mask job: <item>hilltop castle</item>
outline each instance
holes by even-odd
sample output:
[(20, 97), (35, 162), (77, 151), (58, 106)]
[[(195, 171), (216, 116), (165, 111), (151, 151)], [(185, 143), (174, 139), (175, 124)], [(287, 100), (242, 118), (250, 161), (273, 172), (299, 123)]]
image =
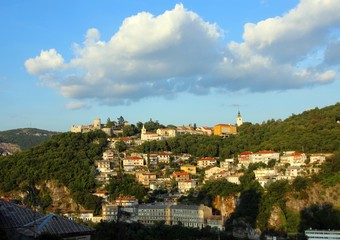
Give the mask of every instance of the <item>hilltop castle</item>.
[(112, 129), (108, 127), (107, 127), (103, 124), (101, 124), (101, 119), (99, 118), (95, 118), (92, 125), (81, 125), (75, 126), (74, 124), (71, 128), (71, 132), (78, 133), (84, 133), (96, 130), (101, 130), (107, 134), (107, 135), (111, 136), (112, 134)]

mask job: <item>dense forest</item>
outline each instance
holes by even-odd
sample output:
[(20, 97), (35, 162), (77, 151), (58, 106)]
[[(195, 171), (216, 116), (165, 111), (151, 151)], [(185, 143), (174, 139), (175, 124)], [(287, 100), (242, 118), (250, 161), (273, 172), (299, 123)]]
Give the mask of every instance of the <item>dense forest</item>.
[(313, 153), (322, 152), (331, 153), (335, 151), (340, 151), (340, 123), (336, 123), (336, 119), (340, 114), (340, 102), (334, 105), (320, 109), (316, 108), (311, 110), (306, 111), (298, 115), (293, 115), (285, 120), (269, 120), (260, 124), (245, 123), (238, 128), (238, 134), (226, 138), (222, 138), (218, 136), (183, 135), (161, 141), (154, 141), (146, 142), (140, 146), (139, 150), (145, 153), (163, 151), (170, 151), (174, 153), (188, 153), (198, 157), (220, 157), (221, 159), (234, 156), (241, 152), (246, 151), (272, 150), (280, 152), (293, 150), (308, 153)]
[(96, 190), (95, 173), (94, 161), (100, 159), (103, 151), (107, 144), (106, 134), (101, 131), (97, 131), (84, 134), (68, 133), (64, 133), (52, 136), (50, 140), (28, 150), (16, 153), (14, 155), (0, 158), (0, 192), (6, 192), (16, 190), (20, 190), (25, 192), (30, 191), (30, 196), (35, 195), (35, 199), (27, 199), (29, 204), (36, 204), (42, 207), (50, 205), (51, 201), (48, 193), (35, 189), (34, 186), (42, 181), (51, 180), (57, 180), (69, 189), (74, 200), (82, 205), (87, 209), (96, 209), (100, 204), (99, 198), (91, 194)]

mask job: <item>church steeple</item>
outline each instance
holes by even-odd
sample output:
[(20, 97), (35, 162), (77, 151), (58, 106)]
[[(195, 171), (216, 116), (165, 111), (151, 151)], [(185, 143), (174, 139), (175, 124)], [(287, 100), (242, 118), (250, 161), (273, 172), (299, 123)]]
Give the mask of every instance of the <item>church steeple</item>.
[(141, 130), (141, 135), (142, 135), (146, 134), (146, 130), (144, 126), (144, 124)]
[(243, 124), (242, 115), (241, 117), (240, 111), (238, 111), (237, 120), (237, 126), (241, 126)]

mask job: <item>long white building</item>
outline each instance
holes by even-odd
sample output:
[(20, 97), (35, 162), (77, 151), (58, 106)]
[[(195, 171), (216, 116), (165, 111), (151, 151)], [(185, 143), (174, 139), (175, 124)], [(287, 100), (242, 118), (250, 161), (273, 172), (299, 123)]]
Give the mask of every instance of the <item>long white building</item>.
[(333, 240), (340, 240), (340, 230), (314, 230), (310, 229), (312, 230), (307, 230), (305, 231), (305, 235), (306, 235), (308, 240), (318, 240), (322, 239)]

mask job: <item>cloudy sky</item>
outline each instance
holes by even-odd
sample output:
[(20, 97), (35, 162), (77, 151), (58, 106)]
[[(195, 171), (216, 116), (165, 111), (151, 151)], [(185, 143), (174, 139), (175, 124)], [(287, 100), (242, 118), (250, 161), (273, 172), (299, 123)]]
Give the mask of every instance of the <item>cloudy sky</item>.
[(246, 121), (260, 123), (269, 119), (284, 119), (312, 108), (328, 106), (340, 101), (340, 0), (292, 0), (288, 1), (268, 0), (226, 0), (199, 1), (195, 0), (171, 1), (124, 1), (106, 0), (98, 1), (64, 0), (46, 1), (42, 0), (26, 1), (13, 0), (1, 2), (0, 19), (1, 36), (0, 41), (0, 97), (1, 107), (0, 130), (29, 127), (60, 131), (69, 131), (71, 125), (89, 124), (98, 116), (105, 123), (108, 117), (115, 121), (120, 115), (131, 123), (153, 119), (165, 124), (185, 125), (195, 123), (199, 126), (212, 126), (219, 123), (235, 123), (238, 110)]

